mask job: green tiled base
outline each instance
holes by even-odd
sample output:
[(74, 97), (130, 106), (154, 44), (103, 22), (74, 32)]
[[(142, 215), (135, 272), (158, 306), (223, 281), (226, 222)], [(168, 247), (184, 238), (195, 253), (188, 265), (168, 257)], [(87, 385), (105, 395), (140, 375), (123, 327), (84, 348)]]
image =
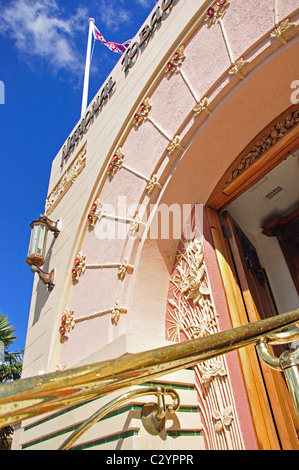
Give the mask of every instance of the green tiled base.
[(91, 448), (97, 446), (109, 443), (110, 442), (117, 441), (134, 436), (134, 435), (138, 435), (138, 430), (129, 430), (114, 435), (98, 439), (94, 441), (86, 443), (81, 445), (75, 446), (72, 447), (71, 450), (86, 450)]
[[(124, 431), (107, 437), (100, 438), (95, 441), (73, 447), (72, 449), (86, 449), (105, 444), (109, 442), (115, 441), (128, 438), (138, 434), (138, 429)], [(79, 425), (77, 422), (77, 424), (58, 431), (22, 445), (22, 449), (27, 449), (53, 438), (75, 431)], [(24, 431), (32, 429), (35, 427), (45, 424), (55, 418), (79, 408), (85, 405), (87, 403), (83, 403), (58, 412), (48, 417), (30, 425), (24, 428)], [(111, 412), (104, 417), (102, 421), (124, 413), (132, 411), (141, 411), (143, 404), (129, 404)], [(166, 434), (170, 437), (187, 436), (196, 436), (200, 435), (200, 431), (168, 430)], [(198, 410), (196, 406), (181, 406), (179, 410), (180, 413), (198, 413)], [(192, 386), (176, 384), (167, 384), (168, 387), (184, 390), (190, 390), (194, 388)], [(156, 386), (159, 384), (152, 382), (148, 382), (141, 385), (149, 387), (152, 386)]]
[[(124, 439), (138, 434), (138, 430), (131, 430), (120, 433), (108, 437), (100, 439), (80, 445), (72, 447), (71, 451), (72, 450), (86, 450), (96, 446), (102, 445), (107, 443)], [(201, 435), (200, 431), (169, 430), (165, 433), (170, 437), (182, 437), (199, 436)]]

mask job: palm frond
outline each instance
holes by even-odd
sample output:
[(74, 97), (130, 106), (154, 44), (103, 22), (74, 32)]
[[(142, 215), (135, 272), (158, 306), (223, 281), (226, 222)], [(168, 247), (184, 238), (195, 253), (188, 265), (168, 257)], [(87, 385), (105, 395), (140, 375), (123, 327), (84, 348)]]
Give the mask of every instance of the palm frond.
[(8, 321), (8, 317), (0, 312), (0, 339), (4, 344), (5, 348), (6, 348), (16, 340), (18, 338), (14, 335), (15, 331), (15, 328), (11, 325), (10, 325)]

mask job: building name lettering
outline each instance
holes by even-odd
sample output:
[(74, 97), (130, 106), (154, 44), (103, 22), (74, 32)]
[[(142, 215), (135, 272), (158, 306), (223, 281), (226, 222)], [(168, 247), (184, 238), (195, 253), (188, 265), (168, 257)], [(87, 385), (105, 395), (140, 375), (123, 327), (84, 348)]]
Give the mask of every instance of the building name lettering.
[(94, 119), (100, 112), (104, 103), (108, 100), (114, 89), (116, 82), (110, 77), (106, 84), (105, 84), (88, 110), (85, 115), (79, 123), (72, 135), (69, 136), (66, 145), (63, 147), (62, 152), (61, 169), (76, 146), (83, 136), (88, 131), (90, 126), (94, 121)]
[[(116, 83), (110, 76), (110, 78), (100, 91), (96, 98), (82, 119), (73, 133), (69, 136), (67, 141), (62, 150), (61, 169), (67, 161), (70, 155), (81, 139), (87, 132), (90, 126), (94, 121), (95, 116), (97, 116), (101, 110), (103, 105), (110, 97), (114, 89)], [(140, 50), (143, 50), (146, 46), (151, 36), (163, 21), (167, 19), (173, 7), (180, 0), (162, 0), (161, 4), (154, 11), (150, 19), (150, 25), (146, 24), (142, 29), (139, 35), (140, 42), (134, 42), (126, 51), (123, 55), (122, 63), (125, 73), (133, 66), (137, 59)]]
[(163, 20), (167, 19), (170, 12), (172, 8), (179, 0), (163, 0), (160, 6), (158, 6), (152, 15), (150, 21), (150, 25), (146, 24), (141, 31), (139, 35), (139, 42), (134, 42), (131, 46), (127, 48), (123, 56), (122, 62), (121, 62), (124, 68), (124, 72), (127, 73), (129, 69), (134, 65), (137, 59), (139, 52), (139, 50), (143, 50), (146, 46), (150, 37), (159, 26)]

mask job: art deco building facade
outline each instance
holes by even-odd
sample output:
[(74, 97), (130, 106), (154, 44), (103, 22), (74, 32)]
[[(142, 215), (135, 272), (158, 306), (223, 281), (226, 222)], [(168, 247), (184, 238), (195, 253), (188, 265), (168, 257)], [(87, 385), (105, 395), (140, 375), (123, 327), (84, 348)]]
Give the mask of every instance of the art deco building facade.
[[(160, 0), (126, 52), (96, 95), (53, 161), (44, 215), (53, 221), (62, 220), (58, 237), (48, 234), (44, 271), (56, 270), (55, 287), (50, 291), (35, 274), (22, 377), (30, 377), (112, 359), (206, 336), (298, 308), (298, 228), (299, 116), (298, 97), (299, 13), (297, 0), (223, 0), (219, 1), (187, 0)], [(194, 367), (164, 375), (153, 382), (176, 390), (180, 397), (181, 407), (175, 414), (167, 414), (165, 428), (157, 435), (149, 434), (140, 420), (142, 403), (155, 401), (153, 397), (137, 397), (120, 406), (84, 433), (73, 447), (87, 449), (298, 449), (296, 413), (282, 373), (271, 370), (259, 358), (253, 345), (213, 359)], [(114, 391), (108, 395), (77, 406), (24, 421), (13, 442), (14, 449), (57, 449), (78, 425), (124, 391)], [(155, 385), (146, 379), (140, 388)]]

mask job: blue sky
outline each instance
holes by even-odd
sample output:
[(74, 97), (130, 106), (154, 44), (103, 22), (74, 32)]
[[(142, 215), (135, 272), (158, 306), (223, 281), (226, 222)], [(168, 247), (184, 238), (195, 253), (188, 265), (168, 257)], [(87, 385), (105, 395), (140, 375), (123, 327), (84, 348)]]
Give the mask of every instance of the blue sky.
[[(80, 117), (88, 30), (88, 19), (93, 16), (96, 25), (107, 41), (122, 42), (134, 37), (155, 5), (157, 0), (8, 0), (0, 0), (0, 80), (5, 86), (5, 103), (0, 105), (0, 156), (1, 168), (0, 177), (1, 197), (0, 214), (1, 226), (0, 311), (8, 316), (9, 322), (15, 327), (18, 339), (9, 350), (14, 351), (24, 349), (34, 275), (25, 261), (28, 247), (31, 221), (43, 214), (52, 161)], [(97, 41), (93, 54), (89, 90), (89, 101), (93, 98), (121, 57)]]

